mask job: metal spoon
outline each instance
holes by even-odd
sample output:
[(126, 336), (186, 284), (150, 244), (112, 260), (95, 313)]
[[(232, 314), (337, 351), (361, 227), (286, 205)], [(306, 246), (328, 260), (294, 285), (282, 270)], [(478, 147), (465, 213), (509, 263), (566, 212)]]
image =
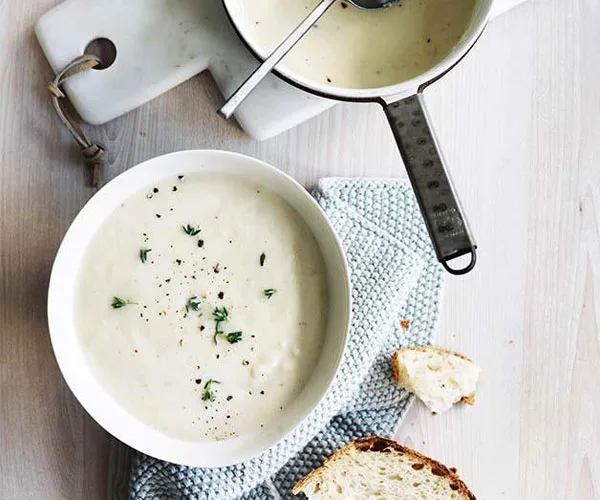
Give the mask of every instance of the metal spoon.
[[(322, 0), (315, 8), (298, 26), (245, 81), (229, 98), (222, 107), (218, 110), (218, 114), (227, 119), (231, 117), (237, 108), (262, 80), (308, 31), (320, 18), (337, 0)], [(368, 10), (376, 10), (398, 4), (401, 0), (345, 0), (352, 4), (358, 8)]]

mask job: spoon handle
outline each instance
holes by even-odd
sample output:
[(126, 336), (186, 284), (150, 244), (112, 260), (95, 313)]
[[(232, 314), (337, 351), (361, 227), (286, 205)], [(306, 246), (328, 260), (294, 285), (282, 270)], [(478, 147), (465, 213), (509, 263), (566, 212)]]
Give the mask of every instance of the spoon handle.
[(336, 0), (322, 0), (315, 8), (271, 54), (245, 81), (229, 98), (222, 107), (218, 110), (218, 114), (224, 118), (228, 119), (232, 116), (236, 109), (260, 82), (309, 30)]

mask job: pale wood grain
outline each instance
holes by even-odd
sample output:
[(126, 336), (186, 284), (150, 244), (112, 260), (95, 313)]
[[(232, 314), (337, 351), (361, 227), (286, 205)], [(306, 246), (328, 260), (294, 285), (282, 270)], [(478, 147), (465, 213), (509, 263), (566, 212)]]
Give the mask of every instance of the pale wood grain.
[[(595, 370), (600, 362), (598, 303), (600, 253), (599, 214), (600, 169), (594, 157), (600, 146), (600, 128), (596, 110), (600, 109), (600, 96), (597, 85), (600, 59), (589, 47), (598, 45), (598, 31), (589, 27), (600, 18), (598, 6), (589, 2), (535, 2), (526, 4), (494, 22), (471, 57), (430, 96), (435, 115), (443, 123), (457, 123), (454, 132), (442, 128), (440, 134), (446, 145), (459, 185), (467, 186), (462, 195), (470, 212), (481, 247), (478, 272), (460, 280), (448, 280), (439, 343), (472, 353), (484, 369), (478, 405), (431, 419), (419, 406), (399, 435), (428, 452), (458, 466), (473, 488), (484, 499), (600, 499), (600, 458), (599, 447), (600, 398)], [(461, 161), (476, 165), (477, 172), (461, 170)], [(475, 143), (465, 147), (464, 137), (472, 137)]]
[[(433, 417), (416, 403), (398, 432), (398, 438), (456, 467), (482, 499), (600, 499), (600, 386), (597, 375), (600, 364), (600, 169), (597, 158), (600, 154), (600, 4), (593, 0), (533, 0), (493, 22), (471, 54), (426, 95), (433, 118), (481, 249), (477, 272), (462, 278), (447, 278), (438, 344), (471, 354), (484, 369), (477, 405)], [(51, 112), (44, 85), (52, 76), (31, 31), (38, 17), (57, 1), (40, 0), (25, 2), (0, 2), (0, 331), (0, 499), (83, 499), (125, 497), (129, 450), (108, 435), (80, 408), (63, 382), (51, 352), (45, 316), (46, 287), (53, 257), (67, 226), (92, 192), (84, 186), (86, 177), (70, 139)], [(385, 118), (376, 105), (343, 104), (297, 128), (261, 144), (248, 139), (235, 124), (222, 121), (214, 114), (222, 98), (208, 75), (202, 75), (111, 124), (88, 130), (111, 151), (106, 179), (154, 155), (185, 148), (222, 148), (246, 153), (273, 163), (309, 187), (321, 176), (404, 176)]]

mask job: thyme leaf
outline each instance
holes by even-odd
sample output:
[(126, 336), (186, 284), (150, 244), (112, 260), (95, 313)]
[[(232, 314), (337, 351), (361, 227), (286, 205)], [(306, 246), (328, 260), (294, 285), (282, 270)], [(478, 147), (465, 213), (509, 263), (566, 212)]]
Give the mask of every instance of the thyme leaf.
[(229, 343), (234, 344), (241, 341), (242, 339), (242, 334), (241, 330), (236, 332), (232, 332), (228, 334), (227, 335), (227, 339)]
[(199, 311), (200, 306), (201, 304), (201, 300), (196, 296), (192, 296), (194, 297), (190, 297), (186, 303), (185, 310), (186, 308), (186, 312), (189, 312), (189, 310), (195, 311), (195, 312)]
[(220, 384), (220, 382), (216, 380), (212, 379), (209, 379), (204, 386), (204, 391), (202, 397), (202, 401), (214, 402), (216, 398), (215, 394), (212, 389), (212, 385), (215, 384)]
[(114, 309), (119, 309), (128, 305), (133, 304), (137, 304), (137, 302), (132, 301), (128, 299), (123, 299), (119, 297), (115, 296), (114, 296), (112, 301), (111, 306)]
[(148, 253), (152, 251), (151, 249), (140, 249), (139, 256), (142, 263), (146, 263), (147, 261)]
[(191, 236), (195, 236), (200, 233), (200, 228), (189, 224), (182, 226), (183, 229), (185, 233)]
[(213, 341), (217, 346), (218, 342), (218, 337), (221, 336), (225, 336), (226, 340), (231, 344), (233, 344), (237, 343), (241, 341), (243, 337), (242, 331), (231, 332), (231, 333), (226, 334), (221, 331), (215, 331), (215, 333), (213, 336)]
[(223, 306), (222, 308), (216, 307), (213, 313), (213, 317), (217, 322), (221, 322), (228, 321), (229, 317), (229, 314), (227, 309)]

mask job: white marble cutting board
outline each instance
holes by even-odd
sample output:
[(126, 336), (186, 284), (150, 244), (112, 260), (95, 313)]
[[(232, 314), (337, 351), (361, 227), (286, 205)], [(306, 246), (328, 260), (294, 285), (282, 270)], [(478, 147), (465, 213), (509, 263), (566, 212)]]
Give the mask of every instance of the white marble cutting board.
[[(67, 0), (41, 17), (36, 27), (37, 38), (50, 64), (55, 72), (82, 53), (90, 41), (101, 37), (110, 39), (117, 47), (117, 58), (109, 68), (99, 71), (92, 70), (76, 76), (65, 84), (68, 96), (83, 120), (91, 124), (102, 124), (138, 107), (204, 70), (209, 70), (224, 95), (229, 95), (246, 77), (258, 63), (238, 38), (227, 18), (220, 0)], [(240, 107), (234, 117), (250, 136), (258, 140), (267, 139), (310, 118), (335, 105), (333, 101), (313, 96), (293, 87), (270, 74)], [(498, 15), (525, 0), (494, 0), (493, 15)]]

